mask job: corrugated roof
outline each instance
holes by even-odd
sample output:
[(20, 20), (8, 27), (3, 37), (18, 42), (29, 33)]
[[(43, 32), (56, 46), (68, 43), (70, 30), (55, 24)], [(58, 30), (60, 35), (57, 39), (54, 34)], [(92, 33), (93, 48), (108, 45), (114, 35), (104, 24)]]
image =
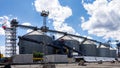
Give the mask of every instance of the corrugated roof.
[(110, 50), (117, 50), (115, 48), (111, 48), (110, 46)]
[(65, 36), (60, 39), (69, 40), (75, 40), (70, 36)]
[(87, 40), (82, 44), (95, 44), (95, 43), (89, 40)]
[(45, 33), (40, 30), (36, 30), (38, 31), (32, 31), (24, 35), (24, 36), (29, 35), (45, 35)]
[(102, 44), (100, 48), (107, 48), (107, 47), (103, 45)]

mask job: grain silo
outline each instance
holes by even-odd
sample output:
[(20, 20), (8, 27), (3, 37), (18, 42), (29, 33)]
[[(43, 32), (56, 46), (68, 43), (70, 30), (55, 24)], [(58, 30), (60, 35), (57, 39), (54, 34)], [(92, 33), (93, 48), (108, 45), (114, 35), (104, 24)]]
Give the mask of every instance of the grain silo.
[(117, 54), (116, 49), (112, 48), (110, 48), (110, 57), (116, 58), (117, 56)]
[(39, 30), (35, 31), (33, 31), (29, 33), (28, 33), (25, 35), (21, 37), (27, 38), (41, 42), (44, 42), (46, 44), (40, 44), (33, 42), (22, 39), (19, 39), (19, 53), (22, 54), (32, 54), (34, 52), (39, 52), (43, 53), (43, 52), (47, 54), (52, 54), (53, 52), (53, 48), (49, 46), (45, 46), (48, 44), (52, 43), (52, 38), (48, 36), (44, 33)]
[(110, 52), (109, 47), (107, 47), (103, 45), (100, 46), (102, 47), (98, 47), (97, 50), (97, 55), (100, 57), (110, 57)]
[[(65, 36), (60, 39), (64, 40), (65, 45), (66, 45), (78, 51), (79, 51), (79, 43), (80, 45), (79, 41), (78, 41), (72, 37), (70, 36)], [(73, 52), (73, 53), (77, 54), (74, 52)]]
[(96, 56), (97, 55), (96, 52), (96, 47), (97, 47), (94, 43), (90, 41), (86, 41), (85, 43), (80, 45), (80, 51), (82, 51), (82, 53), (86, 56)]

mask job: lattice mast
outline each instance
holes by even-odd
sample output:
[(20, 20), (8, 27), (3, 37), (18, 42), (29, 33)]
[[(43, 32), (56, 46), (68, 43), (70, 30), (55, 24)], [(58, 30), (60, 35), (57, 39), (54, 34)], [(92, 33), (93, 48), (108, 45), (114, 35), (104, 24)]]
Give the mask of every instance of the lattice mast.
[(12, 25), (12, 24), (16, 22), (16, 20), (14, 18), (10, 23), (10, 27), (4, 26), (5, 25), (2, 26), (5, 31), (5, 53), (6, 57), (10, 57), (16, 55), (16, 27)]

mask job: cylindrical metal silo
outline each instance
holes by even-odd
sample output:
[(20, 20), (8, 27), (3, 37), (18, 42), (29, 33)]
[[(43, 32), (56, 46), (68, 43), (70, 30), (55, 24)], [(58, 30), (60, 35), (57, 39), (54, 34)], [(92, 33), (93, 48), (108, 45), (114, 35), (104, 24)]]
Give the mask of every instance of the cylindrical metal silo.
[(82, 53), (86, 56), (96, 56), (96, 45), (94, 44), (83, 44), (81, 45), (80, 46), (80, 51), (82, 51)]
[(76, 40), (71, 37), (67, 36), (66, 36), (61, 39), (65, 39), (64, 40), (65, 45), (67, 45), (72, 48), (78, 51), (79, 51), (79, 41)]
[(117, 54), (116, 49), (110, 48), (110, 57), (116, 58), (117, 56)]
[(70, 36), (65, 36), (62, 38), (60, 38), (64, 40), (65, 45), (66, 45), (78, 51), (79, 51), (79, 43), (80, 45), (79, 41), (78, 41), (74, 39)]
[(53, 48), (49, 46), (46, 45), (52, 43), (52, 38), (43, 33), (44, 32), (38, 31), (34, 31), (32, 32), (31, 32), (23, 36), (25, 38), (27, 38), (32, 39), (38, 41), (46, 43), (44, 44), (40, 44), (29, 41), (23, 40), (24, 39), (19, 39), (19, 50), (20, 54), (32, 54), (34, 52), (42, 52), (43, 54), (43, 52), (47, 54), (52, 54), (53, 52)]
[(105, 47), (103, 44), (101, 47), (97, 48), (97, 53), (99, 57), (110, 57), (110, 52), (109, 47)]

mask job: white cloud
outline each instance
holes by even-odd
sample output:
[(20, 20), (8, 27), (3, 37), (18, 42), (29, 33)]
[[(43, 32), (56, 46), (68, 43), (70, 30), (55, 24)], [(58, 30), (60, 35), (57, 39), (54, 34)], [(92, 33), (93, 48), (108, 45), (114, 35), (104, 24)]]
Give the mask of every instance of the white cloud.
[(0, 26), (1, 24), (0, 31), (0, 35), (4, 35), (5, 33), (3, 28), (1, 27), (3, 26), (10, 27), (10, 23), (9, 20), (10, 20), (8, 16), (1, 16), (0, 19)]
[(35, 0), (34, 4), (37, 12), (42, 12), (40, 11), (45, 10), (49, 11), (50, 14), (49, 14), (48, 18), (53, 20), (53, 25), (55, 30), (63, 31), (66, 32), (74, 34), (76, 33), (74, 29), (70, 26), (69, 27), (67, 23), (64, 23), (65, 19), (66, 19), (72, 15), (72, 11), (70, 7), (66, 6), (64, 6), (60, 5), (59, 1), (57, 0)]
[(31, 26), (31, 24), (27, 22), (23, 23), (22, 24), (22, 25)]
[[(31, 23), (25, 22), (26, 23), (22, 23), (22, 25), (31, 26)], [(28, 29), (27, 32), (28, 33), (34, 30), (31, 29)]]
[(0, 35), (5, 35), (4, 29), (0, 27)]
[(0, 18), (0, 24), (2, 24), (6, 26), (6, 27), (10, 27), (10, 21), (9, 23), (10, 18), (7, 16), (3, 16), (1, 17)]
[(80, 18), (81, 22), (85, 22), (85, 19), (82, 15)]
[(87, 38), (90, 39), (94, 39), (90, 36), (82, 36)]
[(119, 38), (120, 32), (120, 26), (119, 28), (120, 24), (120, 7), (119, 9), (120, 5), (120, 0), (109, 0), (111, 1), (105, 0), (96, 0), (92, 3), (84, 3), (83, 1), (83, 5), (84, 7), (87, 11), (90, 16), (88, 21), (83, 22), (81, 26), (83, 29), (84, 30), (88, 30), (89, 35), (90, 34), (94, 34), (95, 35), (104, 37), (106, 39), (112, 38), (115, 39), (120, 40), (120, 36)]

